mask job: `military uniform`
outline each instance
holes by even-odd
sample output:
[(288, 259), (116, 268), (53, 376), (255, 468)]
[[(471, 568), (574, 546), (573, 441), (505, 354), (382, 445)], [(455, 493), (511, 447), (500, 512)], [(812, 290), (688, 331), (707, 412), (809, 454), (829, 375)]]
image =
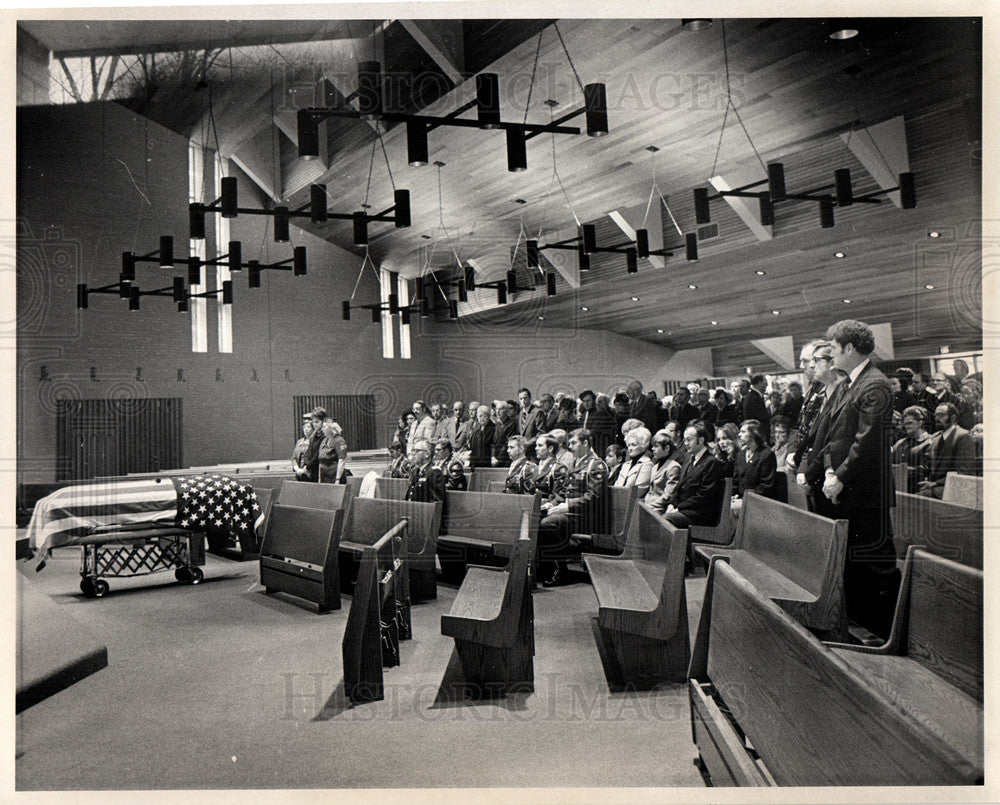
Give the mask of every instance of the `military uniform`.
[[(539, 463), (537, 469), (530, 492), (540, 492), (545, 500), (553, 500), (557, 490), (561, 488), (568, 474), (567, 468), (553, 457)], [(561, 502), (560, 496), (555, 502)]]
[(391, 462), (387, 470), (383, 473), (383, 477), (396, 478), (404, 478), (409, 477), (411, 466), (405, 454), (402, 454)]
[(503, 492), (517, 494), (534, 493), (534, 481), (538, 471), (537, 464), (522, 457), (512, 464), (506, 477)]
[(609, 473), (606, 463), (591, 450), (589, 454), (577, 459), (561, 483), (555, 484), (549, 500), (556, 505), (565, 506), (567, 510), (545, 515), (541, 521), (538, 534), (538, 561), (547, 563), (551, 574), (548, 583), (559, 583), (563, 565), (567, 558), (578, 553), (578, 548), (571, 545), (570, 535), (574, 533), (609, 533), (611, 512), (610, 495), (607, 480)]
[(445, 489), (445, 477), (441, 470), (429, 462), (422, 466), (413, 468), (410, 473), (410, 480), (405, 499), (418, 502), (426, 502), (443, 501)]

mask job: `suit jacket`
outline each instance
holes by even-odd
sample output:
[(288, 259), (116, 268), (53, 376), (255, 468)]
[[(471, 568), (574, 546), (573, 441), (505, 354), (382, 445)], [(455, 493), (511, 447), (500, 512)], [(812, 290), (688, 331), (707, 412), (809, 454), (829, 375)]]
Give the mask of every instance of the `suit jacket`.
[(905, 464), (907, 471), (907, 490), (901, 490), (914, 494), (917, 490), (917, 486), (920, 481), (926, 480), (931, 461), (931, 450), (934, 443), (934, 437), (922, 430), (922, 437), (914, 440), (907, 436), (897, 441), (892, 447), (891, 458), (893, 464)]
[(713, 422), (717, 427), (721, 427), (725, 423), (739, 424), (739, 409), (735, 403), (729, 403), (723, 409), (719, 409), (716, 405), (717, 414)]
[(452, 415), (444, 417), (435, 423), (434, 438), (435, 442), (440, 439), (447, 439), (452, 445), (454, 449), (456, 439), (457, 425), (455, 417)]
[(821, 414), (805, 473), (808, 481), (817, 489), (823, 485), (826, 468), (832, 469), (845, 487), (839, 496), (839, 503), (850, 508), (887, 508), (895, 504), (890, 447), (893, 392), (886, 376), (869, 362), (854, 381), (848, 385), (845, 378), (837, 386)]
[(697, 418), (713, 424), (717, 422), (720, 411), (719, 411), (718, 407), (711, 402), (707, 402), (704, 406), (698, 408), (698, 414)]
[(475, 419), (471, 417), (467, 417), (457, 424), (453, 441), (453, 448), (456, 453), (469, 448), (469, 440), (471, 432)]
[(444, 473), (438, 468), (429, 462), (421, 467), (416, 467), (411, 470), (409, 485), (406, 494), (406, 500), (422, 502), (444, 501), (445, 479)]
[(517, 427), (518, 423), (515, 418), (511, 418), (505, 423), (499, 420), (496, 424), (495, 434), (492, 452), (492, 456), (498, 459), (495, 466), (502, 467), (510, 466), (510, 457), (507, 448), (507, 441), (510, 436), (517, 435)]
[(819, 424), (820, 415), (827, 398), (827, 392), (824, 386), (819, 384), (815, 384), (807, 397), (800, 414), (799, 427), (799, 439), (793, 455), (793, 460), (798, 471), (804, 472), (807, 465), (807, 458), (814, 443)]
[(661, 406), (649, 398), (644, 394), (640, 394), (639, 398), (630, 404), (629, 412), (630, 418), (640, 419), (651, 433), (657, 431), (657, 411)]
[(470, 453), (470, 467), (490, 467), (496, 429), (494, 423), (488, 421), (484, 427), (477, 422), (471, 432), (469, 439)]
[(804, 397), (797, 398), (790, 396), (782, 404), (780, 413), (789, 419), (793, 424), (797, 421), (804, 403)]
[(777, 499), (778, 492), (775, 474), (777, 470), (776, 457), (772, 450), (766, 447), (760, 447), (754, 452), (748, 463), (746, 456), (746, 451), (741, 449), (736, 454), (733, 490), (734, 495), (742, 497), (748, 492), (753, 491), (765, 497)]
[(650, 503), (654, 500), (672, 494), (680, 479), (682, 467), (672, 456), (661, 463), (651, 462), (651, 471), (650, 484), (645, 500)]
[(690, 403), (686, 403), (682, 405), (676, 404), (671, 405), (669, 412), (669, 420), (675, 420), (679, 422), (682, 430), (687, 427), (689, 422), (700, 417), (699, 409), (694, 406)]
[(770, 429), (770, 413), (763, 397), (757, 390), (751, 388), (743, 399), (742, 417), (741, 422), (750, 419), (757, 419), (761, 424), (762, 434), (767, 435)]
[[(947, 472), (956, 472), (970, 475), (975, 474), (975, 449), (969, 432), (957, 425), (952, 429), (935, 435), (930, 449), (930, 465), (927, 479), (934, 482), (934, 496), (940, 498), (942, 494)], [(946, 438), (943, 433), (949, 433)]]
[(672, 494), (663, 499), (666, 505), (673, 505), (690, 520), (693, 525), (713, 526), (717, 524), (721, 515), (725, 483), (722, 464), (706, 450), (696, 464), (692, 465), (692, 457), (688, 457), (682, 469), (680, 479)]

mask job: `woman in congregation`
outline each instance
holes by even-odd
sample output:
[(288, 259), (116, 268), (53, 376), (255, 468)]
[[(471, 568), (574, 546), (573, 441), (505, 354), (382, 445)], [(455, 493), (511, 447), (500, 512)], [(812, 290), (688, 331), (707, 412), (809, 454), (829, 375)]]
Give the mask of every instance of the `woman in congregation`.
[(471, 433), (469, 441), (470, 445), (469, 461), (470, 467), (490, 467), (494, 443), (495, 431), (495, 425), (491, 420), (491, 412), (489, 407), (485, 405), (480, 405), (475, 413), (477, 424)]
[(296, 443), (294, 447), (291, 459), (292, 463), (292, 468), (297, 480), (311, 480), (308, 476), (308, 470), (306, 466), (306, 460), (310, 442), (314, 429), (313, 422), (309, 419), (305, 419), (302, 428), (302, 437)]
[(613, 486), (626, 487), (636, 486), (638, 490), (637, 494), (639, 498), (644, 498), (649, 488), (652, 470), (652, 462), (648, 449), (651, 439), (650, 431), (641, 425), (628, 431), (625, 437), (627, 456), (621, 467), (618, 477)]
[(652, 437), (651, 444), (652, 451), (650, 484), (644, 501), (651, 504), (653, 500), (669, 496), (675, 489), (680, 479), (681, 471), (681, 466), (673, 457), (676, 450), (675, 445), (666, 431), (660, 430)]
[(407, 446), (409, 434), (412, 424), (416, 420), (416, 416), (412, 410), (407, 410), (402, 413), (397, 424), (397, 429), (391, 441), (391, 443), (400, 445), (403, 453), (405, 454)]
[(332, 420), (327, 420), (323, 425), (323, 439), (319, 451), (319, 482), (324, 483), (346, 483), (346, 476), (350, 473), (347, 469), (348, 447), (341, 426)]
[(732, 502), (731, 507), (734, 518), (739, 516), (744, 496), (751, 491), (769, 498), (777, 498), (777, 486), (775, 478), (777, 464), (773, 451), (768, 447), (766, 439), (761, 431), (761, 425), (758, 420), (748, 419), (742, 423), (737, 436), (740, 449), (736, 452)]
[(723, 463), (724, 477), (733, 477), (735, 470), (735, 457), (738, 450), (738, 429), (735, 424), (728, 422), (716, 429), (714, 456)]
[(926, 430), (928, 414), (927, 409), (920, 405), (911, 405), (902, 411), (902, 427), (905, 435), (894, 444), (891, 451), (891, 460), (893, 464), (905, 465), (906, 469), (907, 483), (905, 491), (912, 494), (916, 493), (920, 482), (926, 479), (929, 468), (933, 438)]

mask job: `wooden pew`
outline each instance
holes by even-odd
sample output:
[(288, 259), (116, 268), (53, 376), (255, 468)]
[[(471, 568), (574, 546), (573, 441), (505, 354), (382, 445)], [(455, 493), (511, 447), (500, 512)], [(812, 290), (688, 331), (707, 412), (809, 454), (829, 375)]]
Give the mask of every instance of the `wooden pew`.
[(428, 503), (370, 498), (352, 498), (340, 548), (358, 557), (364, 545), (370, 544), (404, 518), (408, 521), (403, 548), (399, 555), (404, 562), (406, 571), (400, 575), (407, 585), (407, 593), (401, 600), (408, 598), (410, 594), (419, 599), (432, 599), (437, 597), (435, 558), (441, 521), (441, 502)]
[(983, 572), (911, 546), (908, 551), (890, 638), (883, 647), (873, 647), (828, 643), (828, 647), (901, 707), (932, 728), (982, 773), (983, 755)]
[(405, 500), (406, 494), (409, 487), (409, 479), (405, 478), (383, 478), (381, 477), (376, 479), (375, 490), (375, 497), (383, 499)]
[(808, 498), (805, 491), (796, 483), (794, 473), (790, 471), (785, 471), (786, 479), (785, 484), (787, 491), (788, 503), (798, 508), (805, 510), (809, 510), (809, 505)]
[(488, 491), (488, 484), (492, 481), (505, 481), (509, 468), (505, 467), (476, 467), (471, 470), (469, 481), (468, 491), (483, 492)]
[(895, 491), (906, 492), (910, 492), (910, 487), (908, 465), (904, 463), (894, 463), (891, 465)]
[(492, 564), (503, 563), (509, 559), (513, 547), (521, 535), (522, 512), (528, 511), (529, 515), (528, 537), (531, 543), (530, 570), (534, 568), (534, 553), (537, 543), (540, 514), (541, 495), (516, 495), (499, 493), (446, 491), (437, 550), (443, 576), (450, 581), (460, 581), (469, 562)]
[(702, 542), (716, 544), (726, 544), (731, 541), (736, 527), (736, 519), (732, 516), (731, 503), (733, 484), (733, 478), (726, 478), (719, 522), (714, 526), (702, 526), (692, 525), (689, 529), (690, 540), (694, 542)]
[(979, 476), (967, 475), (955, 472), (947, 472), (942, 495), (942, 500), (971, 508), (983, 510), (983, 478)]
[(405, 534), (406, 524), (404, 520), (371, 544), (363, 545), (358, 575), (342, 642), (345, 694), (354, 703), (377, 701), (384, 699), (383, 668), (399, 665), (398, 637), (396, 615), (397, 607), (394, 593), (398, 571), (394, 546), (399, 544)]
[(909, 545), (920, 545), (930, 552), (978, 569), (983, 569), (983, 511), (928, 497), (896, 492), (896, 506), (890, 509), (893, 527), (893, 536), (898, 558), (905, 558)]
[(745, 497), (735, 537), (728, 547), (696, 546), (695, 553), (707, 562), (716, 555), (728, 561), (764, 595), (772, 600), (805, 626), (826, 633), (830, 637), (842, 637), (845, 624), (843, 580), (848, 524), (846, 520), (835, 521), (750, 492)]
[(346, 478), (346, 485), (348, 489), (348, 493), (351, 498), (355, 498), (359, 495), (362, 483), (364, 479), (364, 475), (351, 475)]
[(505, 696), (509, 693), (534, 691), (533, 666), (534, 645), (533, 610), (528, 571), (528, 564), (534, 550), (530, 536), (531, 511), (522, 512), (520, 523), (520, 537), (514, 544), (509, 563), (504, 568), (470, 566), (448, 614), (441, 616), (442, 635), (453, 637), (467, 685), (480, 697)]
[(345, 513), (342, 509), (315, 509), (277, 503), (272, 506), (268, 529), (263, 539), (260, 558), (261, 581), (266, 593), (285, 592), (317, 604), (320, 612), (340, 608), (338, 550)]
[(338, 509), (345, 508), (345, 503), (350, 500), (349, 486), (340, 484), (324, 484), (309, 482), (290, 481), (286, 480), (282, 484), (278, 492), (276, 503), (288, 506), (323, 509)]
[(612, 511), (612, 532), (608, 534), (573, 534), (572, 538), (580, 543), (585, 551), (604, 552), (619, 554), (624, 550), (628, 533), (638, 497), (638, 488), (634, 486), (628, 487), (611, 487), (610, 492)]
[(974, 784), (983, 781), (982, 755), (978, 764), (965, 757), (951, 742), (881, 689), (879, 683), (827, 647), (760, 592), (727, 563), (716, 559), (711, 564), (703, 609), (689, 669), (692, 727), (701, 763), (714, 785), (842, 786), (847, 785), (943, 785)]
[(690, 647), (684, 573), (687, 545), (687, 530), (677, 528), (644, 503), (639, 503), (631, 520), (628, 537), (621, 556), (613, 557), (587, 555), (583, 556), (598, 602), (599, 614), (593, 621), (598, 648), (611, 689), (627, 686), (649, 688), (664, 681), (684, 681), (690, 657)]

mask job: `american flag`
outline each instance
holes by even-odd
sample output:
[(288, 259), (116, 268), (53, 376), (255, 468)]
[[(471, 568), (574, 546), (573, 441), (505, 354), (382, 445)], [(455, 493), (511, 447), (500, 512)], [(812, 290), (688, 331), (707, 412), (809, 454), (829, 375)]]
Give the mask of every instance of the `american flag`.
[(99, 483), (65, 487), (43, 498), (36, 504), (28, 529), (29, 547), (39, 555), (38, 571), (43, 565), (49, 549), (74, 543), (75, 538), (90, 534), (97, 528), (124, 524), (166, 522), (188, 528), (227, 532), (243, 539), (263, 522), (263, 513), (252, 488), (226, 476), (213, 474)]

